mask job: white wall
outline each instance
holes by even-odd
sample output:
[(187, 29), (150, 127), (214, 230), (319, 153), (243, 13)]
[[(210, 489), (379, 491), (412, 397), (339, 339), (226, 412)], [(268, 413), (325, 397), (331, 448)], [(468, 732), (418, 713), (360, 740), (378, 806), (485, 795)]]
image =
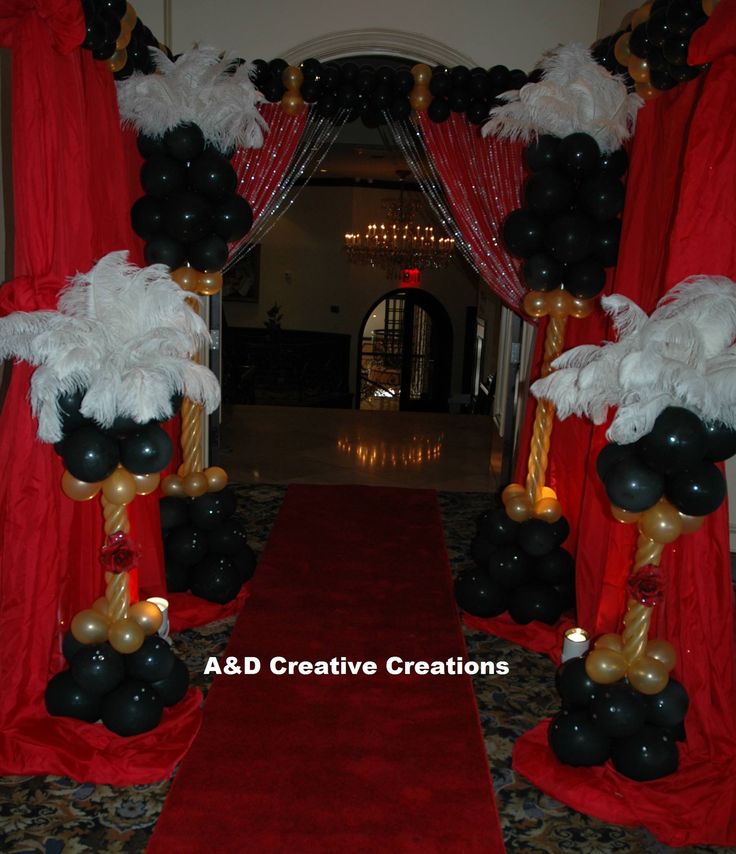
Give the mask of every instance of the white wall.
[(611, 34), (617, 31), (622, 20), (627, 13), (632, 9), (638, 8), (641, 4), (636, 2), (636, 0), (601, 0), (600, 5), (600, 13), (598, 27), (598, 37), (603, 37)]
[[(529, 70), (545, 50), (565, 41), (593, 42), (596, 36), (599, 10), (596, 0), (463, 0), (459, 2), (396, 2), (392, 0), (351, 0), (323, 0), (319, 4), (295, 0), (282, 0), (278, 3), (257, 3), (240, 0), (217, 0), (207, 3), (200, 0), (172, 0), (172, 49), (178, 53), (196, 42), (212, 44), (235, 51), (249, 60), (260, 57), (268, 60), (286, 54), (294, 47), (319, 36), (351, 30), (387, 29), (430, 38), (465, 54), (473, 63), (486, 67), (498, 63)], [(142, 19), (163, 39), (163, 0), (138, 0), (135, 5)], [(154, 29), (154, 24), (160, 22), (161, 30)]]

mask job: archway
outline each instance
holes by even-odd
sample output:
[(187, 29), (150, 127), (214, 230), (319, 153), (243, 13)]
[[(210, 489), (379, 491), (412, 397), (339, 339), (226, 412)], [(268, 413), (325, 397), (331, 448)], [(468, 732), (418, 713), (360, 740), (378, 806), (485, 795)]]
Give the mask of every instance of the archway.
[(439, 300), (431, 294), (418, 288), (404, 288), (390, 291), (374, 302), (364, 317), (360, 327), (356, 388), (356, 408), (402, 411), (448, 411), (452, 361), (452, 326), (448, 312)]

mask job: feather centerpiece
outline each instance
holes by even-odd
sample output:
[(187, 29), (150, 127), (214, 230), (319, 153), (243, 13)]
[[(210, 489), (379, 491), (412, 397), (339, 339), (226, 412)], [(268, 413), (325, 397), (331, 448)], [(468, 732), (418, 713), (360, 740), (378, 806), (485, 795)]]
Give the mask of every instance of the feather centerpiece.
[(726, 277), (696, 276), (685, 280), (674, 287), (661, 299), (650, 316), (625, 296), (614, 295), (601, 299), (602, 308), (611, 316), (618, 341), (577, 347), (562, 354), (553, 364), (554, 372), (531, 385), (532, 394), (553, 401), (561, 420), (572, 414), (586, 416), (598, 425), (605, 421), (609, 407), (617, 407), (617, 412), (606, 434), (609, 440), (618, 444), (629, 444), (650, 432), (658, 415), (669, 406), (680, 406), (691, 410), (704, 421), (736, 428), (736, 283)]
[(267, 125), (256, 107), (265, 100), (252, 81), (255, 66), (247, 62), (240, 64), (235, 55), (210, 46), (197, 46), (179, 56), (175, 63), (161, 50), (150, 48), (159, 73), (145, 75), (139, 71), (116, 84), (119, 109), (122, 121), (148, 136), (159, 138), (172, 128), (183, 123), (194, 123), (200, 127), (206, 140), (224, 152), (234, 148), (258, 148), (262, 146)]
[(216, 377), (209, 369), (190, 360), (210, 335), (202, 318), (186, 304), (188, 299), (200, 299), (183, 290), (172, 280), (165, 264), (139, 268), (127, 262), (128, 252), (120, 251), (105, 255), (89, 272), (75, 276), (60, 295), (57, 311), (16, 312), (0, 320), (0, 361), (10, 357), (22, 360), (36, 367), (31, 380), (30, 399), (33, 412), (38, 418), (38, 438), (45, 442), (58, 442), (63, 436), (58, 396), (85, 390), (80, 412), (103, 427), (110, 427), (117, 416), (126, 416), (141, 424), (154, 420), (165, 420), (173, 416), (171, 398), (179, 393), (201, 404), (209, 413), (219, 405), (220, 391)]
[(506, 103), (493, 109), (488, 122), (482, 127), (482, 134), (527, 142), (542, 134), (564, 137), (577, 132), (587, 133), (595, 139), (604, 154), (620, 148), (633, 132), (637, 111), (645, 103), (637, 94), (629, 93), (622, 79), (612, 75), (594, 60), (589, 49), (581, 44), (574, 43), (561, 46), (545, 54), (538, 66), (545, 74), (539, 82), (527, 84), (520, 89), (507, 92), (499, 96)]

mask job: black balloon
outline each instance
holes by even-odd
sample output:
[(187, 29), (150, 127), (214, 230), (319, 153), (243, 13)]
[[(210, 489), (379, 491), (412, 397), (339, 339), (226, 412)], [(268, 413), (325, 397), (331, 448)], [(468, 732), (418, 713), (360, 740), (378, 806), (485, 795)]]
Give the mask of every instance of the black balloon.
[(647, 58), (651, 47), (647, 33), (647, 23), (642, 23), (635, 28), (631, 33), (629, 43), (631, 53), (640, 58)]
[(118, 443), (111, 437), (103, 433), (95, 427), (90, 425), (83, 425), (67, 436), (64, 443), (63, 452), (63, 460), (68, 471), (77, 479), (90, 483), (102, 481), (114, 471), (119, 462)]
[(225, 556), (235, 556), (247, 546), (247, 533), (244, 523), (239, 518), (229, 518), (207, 533), (207, 539), (208, 553)]
[(614, 742), (611, 753), (613, 764), (617, 771), (628, 778), (638, 781), (648, 781), (657, 779), (676, 772), (678, 765), (678, 752), (675, 740), (656, 726), (645, 724), (637, 733)]
[(590, 247), (593, 256), (599, 260), (604, 267), (611, 267), (616, 265), (621, 231), (621, 222), (618, 218), (607, 222), (595, 224), (592, 231)]
[(666, 18), (669, 30), (674, 35), (687, 36), (691, 35), (694, 29), (704, 23), (707, 19), (700, 2), (696, 5), (686, 0), (671, 0), (666, 9)]
[(627, 170), (628, 166), (628, 156), (623, 148), (621, 148), (606, 154), (602, 154), (599, 163), (599, 168), (601, 172), (619, 178), (623, 176)]
[(514, 544), (500, 546), (488, 557), (487, 570), (492, 582), (507, 590), (513, 589), (527, 582), (530, 578), (531, 562), (528, 555), (518, 546)]
[(62, 642), (62, 652), (67, 661), (71, 663), (71, 661), (76, 653), (89, 645), (79, 642), (69, 630), (64, 636)]
[(173, 193), (164, 200), (164, 215), (163, 220), (165, 229), (169, 236), (176, 240), (186, 244), (196, 241), (208, 234), (212, 228), (211, 219), (212, 210), (208, 202), (198, 193), (186, 190)]
[(117, 687), (122, 681), (125, 675), (124, 657), (107, 643), (95, 645), (86, 645), (74, 655), (71, 664), (71, 671), (75, 680), (83, 689), (92, 693), (105, 694)]
[(61, 427), (64, 434), (68, 434), (84, 424), (88, 423), (87, 419), (81, 414), (80, 409), (86, 391), (82, 389), (76, 389), (72, 392), (64, 393), (58, 396), (57, 400), (57, 404), (61, 419)]
[(646, 697), (647, 713), (647, 721), (658, 726), (674, 728), (683, 722), (689, 708), (689, 700), (686, 690), (679, 681), (670, 678), (665, 688), (657, 694)]
[(117, 415), (113, 421), (112, 425), (107, 429), (109, 433), (118, 436), (124, 436), (130, 433), (138, 432), (143, 428), (154, 422), (150, 422), (141, 423), (129, 416), (123, 415)]
[(692, 66), (685, 64), (680, 65), (670, 65), (668, 68), (669, 75), (678, 82), (687, 82), (698, 76), (705, 66)]
[(188, 590), (190, 586), (190, 569), (179, 564), (175, 563), (167, 558), (165, 564), (166, 587), (168, 592), (184, 592)]
[(189, 686), (190, 679), (188, 670), (186, 666), (180, 659), (175, 656), (172, 670), (166, 678), (151, 683), (151, 686), (159, 697), (165, 707), (171, 707), (180, 701), (185, 695)]
[(235, 195), (222, 201), (213, 208), (212, 223), (215, 233), (224, 240), (230, 242), (241, 238), (250, 231), (253, 221), (252, 209), (246, 200), (239, 196)]
[(184, 246), (178, 241), (165, 235), (157, 235), (145, 244), (144, 251), (144, 258), (147, 265), (158, 264), (164, 264), (173, 270), (183, 265), (186, 260), (186, 256)]
[(666, 60), (674, 66), (683, 66), (687, 64), (688, 51), (689, 47), (689, 37), (681, 36), (671, 36), (664, 40), (662, 47), (662, 52)]
[(683, 471), (674, 473), (667, 476), (665, 486), (665, 494), (669, 501), (683, 514), (693, 516), (704, 516), (715, 511), (719, 507), (726, 495), (726, 482), (721, 472), (713, 462), (705, 461)]
[(492, 583), (487, 572), (479, 570), (472, 570), (462, 573), (455, 582), (454, 590), (457, 603), (460, 609), (472, 615), (480, 617), (496, 617), (507, 609), (507, 594), (503, 589)]
[(524, 195), (526, 206), (540, 215), (551, 215), (565, 210), (569, 207), (573, 197), (573, 186), (568, 176), (555, 169), (543, 169), (532, 174), (525, 185)]
[(325, 118), (331, 117), (335, 115), (339, 109), (339, 104), (337, 98), (336, 92), (331, 90), (322, 93), (317, 104), (316, 109), (319, 116)]
[(235, 563), (235, 558), (212, 555), (208, 555), (192, 569), (190, 578), (192, 594), (219, 604), (224, 604), (235, 598), (242, 584), (241, 575)]
[(555, 545), (561, 545), (566, 540), (570, 532), (570, 527), (567, 519), (563, 515), (555, 522), (550, 524), (549, 526), (552, 530), (555, 538)]
[(590, 718), (607, 735), (613, 738), (622, 738), (636, 733), (644, 724), (647, 712), (647, 706), (644, 696), (631, 689), (624, 680), (616, 683), (600, 687), (590, 707)]
[(406, 97), (399, 97), (393, 99), (389, 112), (392, 118), (396, 121), (401, 121), (407, 119), (411, 113), (411, 107), (409, 99)]
[(593, 224), (589, 217), (579, 212), (572, 212), (556, 216), (551, 222), (546, 233), (546, 243), (547, 247), (558, 261), (565, 263), (574, 263), (583, 259), (590, 252), (593, 230)]
[(589, 299), (598, 295), (605, 285), (606, 274), (603, 266), (598, 260), (589, 257), (570, 265), (565, 272), (564, 277), (565, 288), (574, 296), (581, 299)]
[(124, 656), (125, 671), (132, 678), (147, 682), (154, 682), (165, 678), (171, 673), (176, 657), (167, 642), (158, 635), (154, 634), (145, 638), (143, 643), (139, 649)]
[(186, 568), (190, 568), (202, 560), (207, 552), (207, 543), (205, 533), (190, 525), (184, 525), (170, 531), (165, 544), (165, 552), (167, 560)]
[(510, 252), (515, 255), (524, 258), (528, 258), (540, 251), (543, 247), (544, 226), (542, 221), (531, 212), (524, 209), (520, 209), (512, 212), (505, 220), (502, 230), (504, 240)]
[(610, 470), (615, 467), (621, 462), (634, 456), (636, 452), (636, 448), (635, 444), (620, 445), (615, 443), (608, 443), (599, 453), (596, 462), (596, 469), (599, 478), (603, 481)]
[(228, 247), (224, 239), (217, 234), (212, 234), (190, 245), (187, 250), (187, 256), (189, 261), (194, 268), (202, 272), (211, 272), (221, 270), (227, 260), (228, 254)]
[(661, 91), (666, 91), (676, 86), (678, 82), (665, 70), (650, 68), (650, 82), (653, 87)]
[(520, 624), (525, 625), (535, 620), (551, 625), (557, 622), (561, 615), (563, 606), (560, 598), (555, 589), (544, 584), (530, 583), (517, 588), (510, 593), (508, 609), (509, 614), (514, 621)]
[(597, 170), (599, 162), (600, 150), (596, 140), (590, 135), (579, 132), (568, 135), (560, 141), (557, 152), (557, 159), (560, 166), (576, 177), (591, 174)]
[(206, 493), (193, 499), (189, 508), (189, 512), (191, 523), (202, 530), (211, 531), (218, 527), (223, 522), (234, 514), (237, 506), (237, 501), (234, 491), (230, 488), (226, 488), (218, 492)]
[(163, 141), (169, 154), (180, 161), (189, 162), (198, 157), (203, 151), (205, 142), (203, 133), (199, 126), (193, 123), (182, 123), (167, 131), (164, 135)]
[(565, 662), (558, 668), (555, 681), (557, 690), (565, 706), (583, 707), (587, 708), (595, 697), (600, 686), (589, 677), (585, 668), (585, 659), (581, 657), (576, 657)]
[(511, 90), (522, 88), (528, 82), (528, 78), (525, 72), (520, 69), (511, 69), (509, 72), (509, 85)]
[(478, 531), (488, 538), (489, 541), (497, 545), (504, 545), (513, 543), (517, 535), (519, 528), (519, 523), (509, 517), (506, 513), (504, 508), (500, 507), (492, 510), (482, 516), (478, 523)]
[(542, 519), (530, 519), (521, 523), (517, 535), (517, 541), (523, 550), (529, 555), (536, 557), (550, 553), (557, 545), (557, 536), (551, 525)]
[(562, 264), (546, 252), (540, 252), (533, 255), (523, 263), (521, 272), (525, 284), (530, 290), (545, 291), (553, 290), (562, 284), (564, 268)]
[(727, 459), (736, 454), (736, 430), (730, 428), (719, 422), (712, 422), (705, 425), (706, 435), (706, 450), (704, 456), (706, 460), (715, 461), (722, 461)]
[(493, 90), (489, 76), (485, 70), (481, 68), (472, 69), (470, 80), (468, 86), (472, 97), (484, 98), (491, 96)]
[(573, 585), (575, 578), (575, 564), (572, 555), (564, 549), (558, 547), (537, 558), (532, 564), (532, 570), (536, 580), (552, 585)]
[(214, 201), (221, 199), (235, 192), (237, 181), (237, 175), (229, 160), (213, 151), (204, 153), (190, 164), (188, 171), (188, 182), (191, 189)]
[(450, 108), (453, 112), (462, 113), (466, 111), (470, 103), (471, 98), (468, 92), (465, 89), (455, 88), (449, 94), (448, 101)]
[[(661, 474), (653, 470), (638, 458), (630, 457), (611, 467), (604, 478), (604, 484), (609, 500), (616, 506), (630, 512), (640, 512), (647, 509), (656, 503), (661, 498), (664, 491), (664, 480)], [(694, 513), (690, 515), (702, 515)]]
[(706, 452), (707, 441), (705, 424), (693, 412), (681, 407), (666, 407), (655, 420), (652, 430), (638, 442), (638, 451), (649, 466), (663, 473), (669, 473), (689, 468), (702, 460)]
[(247, 544), (235, 555), (231, 559), (239, 575), (241, 584), (251, 579), (255, 573), (257, 563), (257, 559), (254, 551)]
[(393, 98), (393, 94), (391, 88), (385, 84), (380, 84), (373, 92), (370, 99), (370, 104), (373, 109), (380, 111), (388, 109)]
[(188, 509), (189, 499), (172, 496), (165, 496), (159, 501), (160, 521), (162, 530), (168, 530), (178, 527), (187, 523), (188, 519)]
[(484, 123), (488, 117), (490, 110), (488, 102), (484, 99), (474, 98), (469, 103), (466, 113), (467, 120), (472, 124), (479, 125)]
[(429, 86), (430, 92), (436, 97), (448, 96), (453, 87), (453, 82), (450, 73), (446, 70), (435, 70), (430, 81)]
[(134, 474), (147, 474), (161, 471), (167, 466), (171, 459), (173, 448), (171, 440), (166, 432), (155, 422), (144, 427), (138, 432), (127, 436), (121, 441), (120, 446), (121, 451), (120, 458), (124, 467)]
[(469, 84), (470, 80), (470, 70), (465, 66), (459, 65), (452, 68), (450, 72), (450, 76), (454, 87), (463, 88)]
[(623, 210), (625, 193), (623, 185), (617, 177), (606, 173), (602, 173), (589, 178), (582, 183), (578, 195), (578, 200), (583, 209), (600, 222), (614, 218)]
[(410, 71), (406, 68), (397, 70), (394, 81), (394, 90), (397, 95), (409, 95), (414, 87), (414, 80)]
[(553, 585), (553, 589), (557, 592), (561, 603), (563, 612), (569, 609), (574, 609), (576, 606), (576, 590), (574, 582), (569, 584), (557, 584)]
[(558, 760), (564, 764), (580, 767), (587, 767), (603, 764), (609, 757), (611, 750), (611, 740), (589, 719), (586, 713), (582, 711), (563, 710), (550, 723), (548, 734), (549, 745)]
[(647, 37), (650, 46), (661, 47), (666, 39), (672, 34), (669, 27), (665, 10), (653, 14), (652, 13), (646, 23)]
[(430, 120), (435, 123), (441, 123), (449, 119), (451, 111), (448, 103), (446, 99), (441, 97), (435, 97), (430, 104), (427, 110), (427, 114)]
[(538, 137), (525, 148), (523, 157), (526, 164), (529, 169), (534, 172), (554, 167), (557, 163), (557, 156), (560, 142), (559, 138), (551, 135), (542, 134)]
[(185, 189), (186, 183), (186, 174), (185, 167), (178, 161), (166, 155), (156, 154), (145, 161), (141, 169), (140, 178), (143, 189), (146, 194), (157, 197), (163, 197), (171, 193)]
[(504, 92), (512, 88), (509, 69), (503, 65), (497, 65), (490, 68), (488, 72), (489, 81), (493, 91), (496, 93)]
[(135, 233), (145, 240), (149, 240), (163, 229), (163, 208), (160, 200), (150, 196), (143, 196), (134, 203), (131, 210), (131, 224)]
[(104, 698), (102, 706), (102, 721), (108, 729), (121, 736), (134, 736), (154, 729), (160, 722), (164, 707), (162, 699), (151, 685), (137, 680), (127, 680)]
[(46, 688), (44, 698), (47, 711), (51, 716), (59, 716), (70, 717), (92, 723), (96, 722), (101, 717), (101, 695), (84, 690), (74, 679), (70, 671), (65, 671), (55, 675), (49, 682)]
[(496, 551), (497, 547), (485, 536), (478, 534), (471, 540), (470, 549), (470, 554), (477, 565), (481, 568), (487, 568), (488, 562), (492, 554)]

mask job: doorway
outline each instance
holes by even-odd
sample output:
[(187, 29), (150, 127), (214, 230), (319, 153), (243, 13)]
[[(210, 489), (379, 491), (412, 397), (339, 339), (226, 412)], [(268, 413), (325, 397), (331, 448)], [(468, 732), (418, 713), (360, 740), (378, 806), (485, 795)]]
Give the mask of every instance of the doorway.
[(357, 408), (364, 410), (447, 412), (450, 390), (452, 351), (452, 328), (449, 316), (441, 302), (427, 292), (412, 288), (395, 290), (384, 295), (374, 304), (363, 319), (359, 336), (360, 346), (357, 377)]

